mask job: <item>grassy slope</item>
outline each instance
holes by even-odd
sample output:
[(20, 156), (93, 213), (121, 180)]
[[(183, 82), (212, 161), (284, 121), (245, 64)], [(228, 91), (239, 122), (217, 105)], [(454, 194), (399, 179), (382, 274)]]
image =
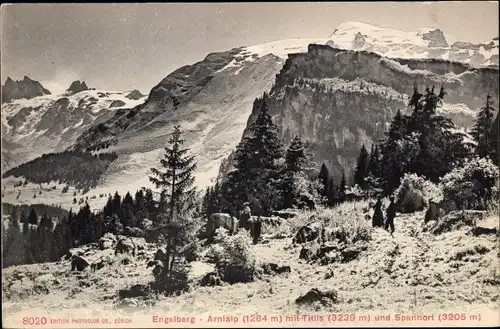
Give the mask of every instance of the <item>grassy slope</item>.
[[(129, 265), (102, 269), (95, 273), (83, 273), (78, 277), (69, 273), (70, 265), (68, 261), (53, 263), (11, 267), (4, 270), (2, 286), (4, 303), (2, 307), (6, 321), (19, 321), (21, 314), (71, 315), (84, 312), (88, 318), (108, 314), (189, 314), (207, 318), (209, 314), (246, 314), (255, 313), (271, 315), (316, 312), (368, 312), (374, 310), (400, 312), (419, 312), (445, 310), (469, 311), (481, 309), (498, 309), (499, 291), (497, 286), (483, 282), (488, 279), (500, 278), (498, 263), (498, 239), (494, 236), (475, 237), (467, 234), (468, 228), (436, 236), (421, 231), (424, 212), (407, 215), (399, 215), (395, 220), (397, 232), (392, 236), (382, 229), (375, 229), (369, 249), (356, 260), (342, 264), (338, 263), (325, 266), (307, 264), (298, 258), (300, 247), (292, 247), (290, 237), (282, 239), (270, 239), (272, 233), (265, 233), (264, 238), (270, 241), (253, 247), (260, 261), (269, 261), (291, 266), (293, 272), (246, 284), (227, 285), (212, 288), (195, 286), (192, 291), (177, 297), (162, 297), (145, 302), (134, 303), (132, 309), (118, 302), (116, 290), (152, 280), (151, 269), (147, 269), (145, 259), (137, 260)], [(326, 289), (334, 288), (339, 292), (340, 300), (331, 310), (317, 305), (300, 308), (294, 303), (295, 299), (313, 288)], [(59, 284), (48, 284), (50, 294), (35, 293), (28, 297), (20, 297), (20, 291), (30, 288), (34, 278), (50, 272), (59, 280)], [(213, 265), (202, 262), (194, 262), (191, 277), (196, 278), (212, 270)], [(356, 217), (366, 205), (357, 203), (345, 207), (344, 216)], [(17, 273), (25, 273), (25, 281), (16, 288), (8, 287), (15, 279)], [(87, 246), (91, 260), (109, 251), (97, 251)], [(472, 254), (456, 260), (458, 254), (468, 249)], [(151, 256), (157, 246), (149, 245), (146, 250)], [(325, 272), (333, 270), (334, 276), (325, 280)], [(491, 217), (488, 221), (497, 226), (498, 217)], [(475, 246), (484, 246), (482, 254), (476, 252)], [(12, 296), (7, 300), (6, 292)]]

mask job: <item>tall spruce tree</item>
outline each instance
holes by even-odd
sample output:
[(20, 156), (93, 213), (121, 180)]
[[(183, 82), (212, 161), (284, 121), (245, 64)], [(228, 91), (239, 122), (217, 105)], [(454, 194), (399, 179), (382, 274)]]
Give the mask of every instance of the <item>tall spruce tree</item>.
[(343, 171), (342, 169), (342, 176), (340, 184), (338, 187), (338, 201), (340, 202), (345, 202), (347, 183), (345, 173), (344, 169)]
[(290, 208), (296, 203), (301, 192), (298, 188), (297, 183), (302, 177), (298, 177), (302, 174), (303, 166), (307, 162), (306, 151), (306, 146), (299, 136), (295, 136), (287, 149), (285, 157), (285, 165), (283, 178), (283, 208)]
[(229, 208), (230, 212), (235, 215), (245, 201), (250, 201), (252, 212), (256, 214), (267, 214), (273, 208), (277, 207), (281, 203), (280, 188), (282, 179), (279, 159), (283, 157), (282, 146), (278, 136), (278, 128), (273, 122), (268, 107), (268, 95), (265, 93), (262, 99), (257, 101), (260, 103), (260, 110), (255, 122), (251, 124), (249, 130), (250, 134), (244, 138), (237, 148), (235, 154), (235, 169), (228, 174), (228, 179), (225, 183), (223, 189), (224, 199), (222, 202), (224, 206)]
[(115, 191), (115, 193), (113, 197), (113, 203), (112, 201), (113, 207), (113, 213), (117, 215), (117, 216), (121, 218), (122, 213), (121, 205), (121, 201), (122, 203), (121, 197), (118, 192), (119, 191)]
[(492, 106), (493, 102), (489, 93), (486, 98), (486, 103), (484, 107), (480, 109), (477, 115), (476, 120), (471, 133), (475, 140), (477, 144), (476, 150), (476, 154), (482, 157), (492, 157), (494, 142), (492, 144), (492, 135), (494, 116), (495, 109)]
[(366, 188), (366, 183), (365, 178), (368, 176), (369, 172), (369, 155), (367, 150), (364, 144), (363, 144), (360, 150), (360, 153), (358, 157), (354, 175), (354, 183), (361, 187), (362, 188)]
[(332, 207), (336, 205), (338, 200), (337, 199), (337, 187), (335, 184), (333, 177), (331, 177), (328, 181), (328, 183), (326, 191), (326, 204), (330, 207)]
[(28, 222), (31, 224), (36, 225), (38, 225), (38, 217), (34, 208), (31, 208), (28, 218)]
[(175, 270), (174, 266), (176, 257), (178, 257), (182, 247), (187, 244), (187, 233), (188, 225), (186, 215), (193, 207), (196, 190), (193, 186), (194, 182), (194, 178), (193, 173), (196, 168), (194, 161), (194, 157), (188, 155), (189, 149), (182, 147), (184, 141), (181, 136), (180, 126), (176, 125), (172, 135), (168, 142), (169, 146), (165, 147), (165, 153), (164, 158), (160, 160), (161, 165), (165, 171), (151, 167), (152, 174), (149, 178), (152, 183), (158, 188), (160, 188), (160, 200), (162, 200), (160, 207), (165, 219), (165, 224), (159, 229), (164, 233), (167, 242), (166, 251), (166, 255), (163, 272), (161, 276), (161, 283), (168, 285), (167, 289), (173, 289), (172, 285), (172, 281)]
[(205, 193), (203, 197), (202, 206), (202, 211), (205, 217), (206, 215), (206, 217), (210, 216), (209, 211), (209, 207), (211, 195), (211, 187), (207, 187)]

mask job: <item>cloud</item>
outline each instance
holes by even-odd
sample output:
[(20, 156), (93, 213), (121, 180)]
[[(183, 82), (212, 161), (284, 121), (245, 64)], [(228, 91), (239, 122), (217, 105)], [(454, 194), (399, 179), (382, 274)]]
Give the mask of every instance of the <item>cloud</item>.
[(70, 69), (57, 69), (56, 67), (56, 72), (51, 80), (46, 80), (40, 82), (46, 88), (53, 94), (57, 94), (62, 92), (66, 90), (74, 80), (82, 80), (79, 74)]

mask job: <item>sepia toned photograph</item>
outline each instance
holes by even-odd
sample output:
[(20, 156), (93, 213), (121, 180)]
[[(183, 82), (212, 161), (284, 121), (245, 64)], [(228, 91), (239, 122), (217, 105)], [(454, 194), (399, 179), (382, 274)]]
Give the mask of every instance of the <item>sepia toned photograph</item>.
[(495, 1), (433, 1), (429, 2), (324, 2), (105, 3), (1, 4), (1, 109), (2, 323), (4, 328), (392, 327), (500, 326), (499, 107), (499, 3)]

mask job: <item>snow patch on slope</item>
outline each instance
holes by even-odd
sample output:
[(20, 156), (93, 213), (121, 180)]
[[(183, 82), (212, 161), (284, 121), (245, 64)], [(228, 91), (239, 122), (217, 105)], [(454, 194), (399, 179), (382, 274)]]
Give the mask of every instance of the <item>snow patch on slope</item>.
[(219, 73), (228, 69), (234, 68), (238, 69), (233, 74), (238, 75), (243, 67), (259, 58), (272, 54), (280, 58), (284, 61), (288, 56), (288, 54), (306, 52), (309, 44), (325, 44), (329, 39), (285, 39), (252, 46), (243, 47), (241, 52), (237, 54), (233, 60), (226, 66), (216, 72)]

